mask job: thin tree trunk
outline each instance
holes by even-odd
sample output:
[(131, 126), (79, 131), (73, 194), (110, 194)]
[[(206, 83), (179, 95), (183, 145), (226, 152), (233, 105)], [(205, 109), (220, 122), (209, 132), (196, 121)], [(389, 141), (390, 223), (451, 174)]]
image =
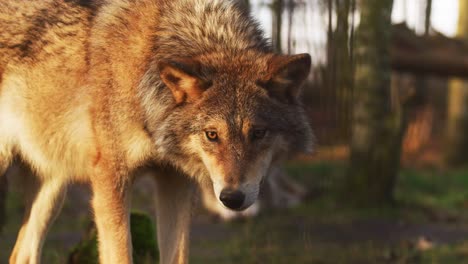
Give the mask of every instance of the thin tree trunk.
[(350, 108), (352, 97), (352, 84), (353, 80), (352, 75), (352, 68), (349, 43), (349, 16), (351, 5), (350, 0), (335, 0), (337, 19), (337, 26), (334, 34), (335, 48), (334, 52), (335, 56), (337, 100), (337, 107), (335, 111), (337, 115), (337, 119), (339, 135), (339, 139), (349, 142), (350, 126), (350, 121), (351, 117), (350, 112)]
[[(328, 20), (327, 43), (327, 54), (326, 77), (326, 84), (327, 88), (325, 93), (326, 103), (325, 113), (327, 113), (327, 120), (334, 120), (335, 116), (336, 108), (336, 73), (335, 46), (334, 34), (333, 27), (333, 5), (334, 7), (333, 0), (327, 0), (328, 8)], [(328, 136), (328, 138), (335, 142), (337, 137), (336, 131), (333, 134)]]
[(287, 46), (287, 50), (288, 54), (292, 54), (293, 52), (293, 42), (292, 35), (293, 23), (293, 19), (295, 8), (296, 7), (294, 1), (292, 0), (288, 0), (287, 11), (288, 9), (288, 27)]
[[(468, 164), (468, 85), (466, 81), (461, 79), (452, 79), (449, 84), (448, 105), (448, 122), (447, 131), (446, 162), (450, 165), (464, 165)], [(468, 1), (464, 0), (459, 0), (459, 16), (457, 36), (464, 39), (468, 42)]]
[(6, 197), (8, 188), (8, 184), (6, 175), (0, 175), (0, 232), (1, 234), (2, 229), (6, 222)]
[(352, 128), (350, 164), (345, 183), (345, 199), (359, 206), (390, 204), (393, 200), (393, 191), (399, 164), (403, 126), (401, 110), (392, 112), (390, 97), (390, 77), (391, 73), (389, 52), (391, 33), (391, 15), (393, 0), (360, 0), (359, 4), (361, 13), (361, 23), (356, 33), (356, 46), (355, 55), (356, 65), (353, 107), (353, 124)]
[(284, 5), (284, 0), (274, 0), (271, 7), (273, 16), (272, 23), (272, 42), (275, 52), (280, 53), (282, 52), (282, 38), (281, 34), (282, 24), (282, 13)]
[(350, 63), (352, 67), (352, 76), (354, 76), (354, 65), (355, 67), (354, 60), (354, 48), (355, 40), (354, 42), (355, 36), (355, 27), (356, 25), (355, 20), (356, 4), (356, 0), (351, 0), (351, 16), (352, 14), (350, 33), (350, 38), (349, 43), (350, 49), (349, 54), (350, 52)]
[(425, 34), (428, 35), (429, 35), (430, 32), (432, 12), (432, 0), (426, 0), (425, 18)]
[[(417, 111), (422, 112), (427, 112), (429, 107), (427, 97), (427, 90), (428, 82), (426, 74), (416, 75), (416, 80), (413, 104), (413, 107), (418, 107)], [(424, 17), (424, 34), (426, 37), (429, 36), (430, 25), (432, 10), (432, 0), (426, 0), (426, 3)], [(429, 134), (431, 128), (429, 126)]]

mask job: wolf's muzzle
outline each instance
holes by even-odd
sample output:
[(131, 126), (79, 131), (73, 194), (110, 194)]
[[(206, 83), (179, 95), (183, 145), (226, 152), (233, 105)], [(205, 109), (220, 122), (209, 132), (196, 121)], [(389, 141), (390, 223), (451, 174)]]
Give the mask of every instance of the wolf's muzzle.
[(224, 205), (229, 208), (233, 210), (237, 210), (241, 209), (244, 203), (245, 198), (245, 194), (237, 190), (229, 189), (223, 189), (220, 194), (219, 198)]

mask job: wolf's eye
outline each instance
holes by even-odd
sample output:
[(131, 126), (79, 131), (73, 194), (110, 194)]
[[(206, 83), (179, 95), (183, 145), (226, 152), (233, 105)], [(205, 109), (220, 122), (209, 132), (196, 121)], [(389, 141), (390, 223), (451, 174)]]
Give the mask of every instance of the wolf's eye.
[(218, 135), (216, 131), (206, 131), (205, 133), (208, 140), (213, 141), (217, 141), (218, 139)]
[(267, 131), (264, 129), (256, 129), (255, 131), (254, 129), (252, 136), (254, 140), (261, 139), (265, 137)]

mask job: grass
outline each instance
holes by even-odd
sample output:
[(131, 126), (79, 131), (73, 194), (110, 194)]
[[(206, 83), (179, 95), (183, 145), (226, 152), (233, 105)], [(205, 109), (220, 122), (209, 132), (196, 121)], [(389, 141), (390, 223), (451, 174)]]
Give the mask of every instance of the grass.
[(457, 210), (468, 207), (468, 171), (459, 170), (455, 171), (427, 171), (423, 172), (414, 170), (404, 170), (399, 178), (399, 183), (396, 194), (397, 198), (401, 201), (436, 208), (453, 209)]
[[(399, 176), (395, 192), (396, 205), (382, 208), (363, 209), (349, 208), (336, 199), (346, 167), (343, 163), (324, 163), (306, 164), (297, 162), (288, 165), (288, 170), (291, 175), (307, 186), (311, 191), (310, 199), (296, 208), (283, 210), (265, 211), (257, 218), (226, 224), (210, 221), (205, 217), (195, 221), (191, 245), (191, 263), (279, 263), (427, 263), (464, 263), (468, 256), (468, 237), (468, 170), (427, 170), (403, 169)], [(69, 201), (65, 206), (64, 211), (52, 229), (43, 254), (44, 263), (66, 263), (67, 255), (71, 247), (62, 241), (61, 234), (66, 233), (80, 234), (85, 228), (85, 223), (90, 214), (85, 211), (80, 217), (72, 216), (73, 203)], [(21, 203), (16, 195), (12, 194), (9, 198), (9, 212), (11, 216), (4, 236), (0, 237), (0, 263), (5, 263), (19, 225)], [(433, 246), (424, 250), (420, 248), (418, 240), (423, 236), (429, 237)]]
[[(452, 234), (459, 230), (468, 237), (468, 219), (466, 209), (468, 198), (468, 170), (443, 171), (403, 169), (399, 177), (395, 193), (396, 205), (382, 208), (370, 208), (358, 209), (345, 207), (336, 198), (339, 184), (342, 179), (346, 168), (344, 164), (336, 163), (302, 164), (289, 164), (288, 171), (320, 195), (300, 206), (286, 211), (266, 212), (259, 217), (242, 223), (232, 224), (227, 227), (236, 235), (226, 234), (223, 243), (204, 241), (194, 247), (195, 253), (202, 252), (204, 248), (209, 248), (209, 254), (192, 254), (193, 263), (445, 263), (463, 263), (468, 257), (468, 242)], [(422, 249), (419, 240), (429, 237), (433, 246), (427, 249)], [(439, 241), (439, 233), (445, 241)]]

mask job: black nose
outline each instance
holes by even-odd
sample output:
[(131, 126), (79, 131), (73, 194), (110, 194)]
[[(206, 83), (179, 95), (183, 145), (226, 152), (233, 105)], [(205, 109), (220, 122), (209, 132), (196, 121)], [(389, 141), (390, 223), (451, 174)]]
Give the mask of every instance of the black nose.
[(221, 191), (220, 195), (220, 199), (225, 206), (233, 210), (237, 210), (241, 208), (243, 204), (245, 199), (245, 195), (241, 192), (236, 190), (230, 189), (225, 189)]

